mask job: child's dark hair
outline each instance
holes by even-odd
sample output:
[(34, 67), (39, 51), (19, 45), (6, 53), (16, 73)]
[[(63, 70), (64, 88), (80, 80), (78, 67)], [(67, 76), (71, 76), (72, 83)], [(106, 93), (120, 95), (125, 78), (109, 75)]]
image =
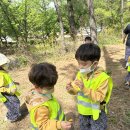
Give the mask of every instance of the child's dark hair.
[(90, 36), (86, 36), (85, 39), (85, 41), (90, 40), (88, 41), (92, 41), (91, 37)]
[(37, 87), (44, 88), (44, 87), (48, 87), (49, 90), (52, 86), (53, 88), (56, 83), (58, 78), (57, 70), (56, 72), (56, 67), (53, 65), (49, 63), (43, 62), (45, 63), (34, 64), (31, 69), (28, 75), (29, 77), (30, 82), (33, 84)]
[(93, 62), (94, 61), (99, 61), (101, 53), (101, 51), (98, 45), (89, 43), (87, 44), (83, 44), (78, 48), (76, 52), (75, 57), (77, 60), (88, 61), (88, 60)]

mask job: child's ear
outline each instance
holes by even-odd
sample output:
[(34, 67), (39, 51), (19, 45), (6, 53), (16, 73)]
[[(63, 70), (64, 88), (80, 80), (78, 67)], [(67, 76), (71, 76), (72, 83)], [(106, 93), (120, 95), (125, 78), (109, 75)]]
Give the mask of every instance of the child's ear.
[(95, 64), (95, 67), (98, 65), (99, 61), (95, 61), (94, 66)]

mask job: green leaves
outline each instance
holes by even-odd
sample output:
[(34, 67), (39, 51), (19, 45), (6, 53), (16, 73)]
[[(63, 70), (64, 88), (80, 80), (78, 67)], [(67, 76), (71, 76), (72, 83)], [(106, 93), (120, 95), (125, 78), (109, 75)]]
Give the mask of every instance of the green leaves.
[[(48, 37), (53, 35), (55, 37), (57, 32), (59, 32), (60, 28), (58, 22), (57, 15), (55, 9), (53, 5), (53, 0), (15, 0), (8, 2), (8, 0), (1, 0), (0, 3), (0, 36), (10, 36), (16, 40), (20, 39), (22, 41), (31, 40), (30, 38), (31, 36), (35, 42), (35, 37), (40, 37), (41, 42), (45, 41), (45, 37)], [(120, 20), (122, 16), (121, 11), (121, 0), (94, 0), (94, 9), (96, 20), (97, 26), (110, 27), (118, 29), (118, 30), (121, 29), (121, 20)], [(88, 15), (88, 11), (86, 3), (86, 0), (71, 0), (73, 5), (74, 14), (74, 18), (76, 26), (77, 31), (78, 30), (82, 27), (85, 28), (83, 27), (89, 26), (88, 21), (89, 16)], [(70, 33), (70, 29), (69, 22), (68, 13), (67, 0), (60, 0), (59, 3), (61, 13), (65, 32)], [(126, 25), (129, 21), (130, 17), (129, 13), (130, 9), (130, 2), (127, 2), (127, 0), (124, 0), (124, 7), (123, 16), (124, 22)]]

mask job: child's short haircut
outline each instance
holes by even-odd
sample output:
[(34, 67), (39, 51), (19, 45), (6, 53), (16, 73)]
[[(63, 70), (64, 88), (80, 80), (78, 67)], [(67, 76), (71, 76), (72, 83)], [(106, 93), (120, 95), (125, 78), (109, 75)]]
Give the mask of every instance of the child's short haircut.
[(90, 36), (86, 36), (85, 39), (85, 41), (89, 40), (87, 41), (92, 41), (92, 40)]
[(76, 60), (88, 61), (88, 60), (93, 62), (94, 61), (99, 61), (101, 53), (101, 51), (98, 45), (89, 43), (87, 44), (82, 44), (77, 50), (75, 56)]
[(44, 62), (45, 63), (41, 63), (33, 65), (30, 71), (28, 77), (29, 75), (29, 79), (31, 83), (37, 87), (43, 88), (45, 87), (47, 88), (48, 86), (48, 89), (51, 89), (52, 86), (53, 88), (56, 83), (58, 78), (57, 70), (56, 72), (56, 67), (54, 65)]

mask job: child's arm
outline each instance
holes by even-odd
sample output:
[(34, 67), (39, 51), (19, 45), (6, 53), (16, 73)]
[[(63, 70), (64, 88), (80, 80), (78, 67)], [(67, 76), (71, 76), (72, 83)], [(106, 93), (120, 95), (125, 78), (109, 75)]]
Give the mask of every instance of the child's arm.
[(68, 93), (73, 94), (71, 95), (76, 95), (77, 94), (79, 90), (74, 86), (72, 82), (68, 82), (70, 83), (67, 83), (66, 88)]
[(84, 96), (85, 95), (92, 99), (92, 100), (98, 102), (96, 101), (101, 102), (104, 100), (104, 99), (108, 89), (108, 79), (104, 81), (99, 88), (95, 91), (89, 88), (87, 88), (83, 87), (82, 91), (84, 92)]
[(41, 107), (40, 107), (36, 110), (35, 114), (35, 118), (37, 126), (38, 126), (38, 130), (58, 130), (63, 128), (64, 126), (64, 130), (66, 128), (70, 128), (70, 127), (72, 123), (70, 122), (61, 121), (53, 120), (49, 119), (49, 113), (50, 115), (48, 108), (44, 106)]
[(4, 77), (2, 76), (0, 76), (0, 93), (3, 92), (7, 92), (8, 94), (9, 90), (9, 89), (4, 87)]
[[(15, 88), (15, 90), (12, 88), (11, 87), (9, 88), (4, 87), (4, 77), (2, 76), (0, 76), (0, 94), (1, 92), (5, 93), (14, 94), (16, 90)], [(14, 85), (15, 85), (15, 84), (14, 83)]]

